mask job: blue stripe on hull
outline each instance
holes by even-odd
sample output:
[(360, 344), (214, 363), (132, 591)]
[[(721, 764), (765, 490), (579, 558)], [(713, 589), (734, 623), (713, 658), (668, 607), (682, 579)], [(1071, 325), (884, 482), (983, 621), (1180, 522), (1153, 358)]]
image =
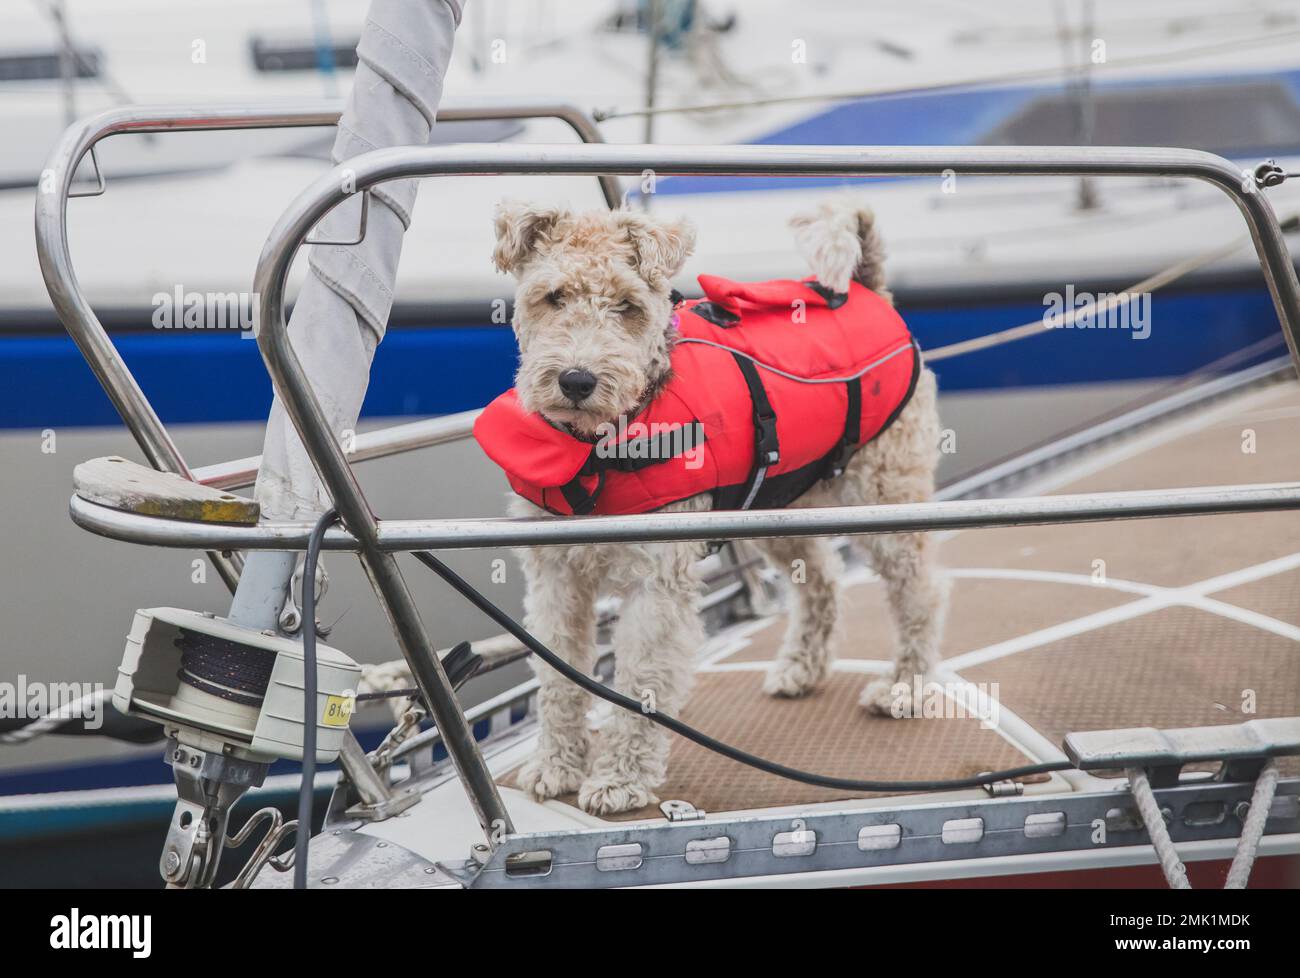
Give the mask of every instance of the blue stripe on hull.
[[(1163, 292), (1153, 296), (1151, 337), (1140, 341), (1124, 330), (1066, 330), (937, 364), (942, 390), (987, 391), (1008, 388), (1176, 377), (1279, 331), (1277, 320), (1265, 288), (1243, 288), (1206, 291)], [(510, 385), (517, 358), (512, 333), (504, 325), (391, 329), (378, 351), (362, 415), (380, 417), (437, 415), (481, 406)], [(115, 342), (157, 411), (167, 423), (254, 421), (266, 418), (272, 389), (255, 343), (233, 334), (157, 332), (116, 335)], [(0, 338), (0, 428), (116, 425), (117, 416), (71, 340), (62, 336)], [(953, 306), (928, 304), (901, 309), (924, 348), (932, 348), (1030, 321), (1044, 313), (1039, 301)]]
[[(113, 341), (158, 414), (168, 424), (265, 420), (271, 405), (272, 387), (255, 343), (236, 334), (160, 332), (116, 334)], [(376, 356), (363, 416), (438, 415), (482, 405), (510, 386), (516, 358), (513, 336), (508, 327), (440, 327), (390, 330)], [(116, 425), (119, 417), (70, 338), (63, 336), (0, 338), (0, 428)]]
[[(0, 797), (24, 794), (40, 794), (63, 791), (108, 789), (143, 785), (172, 784), (172, 770), (163, 759), (164, 742), (159, 740), (153, 753), (122, 759), (102, 759), (92, 763), (43, 766), (0, 775)], [(387, 728), (362, 728), (352, 730), (365, 750), (370, 751), (377, 747), (387, 732)], [(273, 775), (292, 774), (301, 771), (301, 766), (294, 762), (279, 760), (274, 762), (269, 773)], [(338, 764), (321, 765), (319, 770), (335, 770)], [(0, 842), (4, 837), (4, 823), (0, 823)]]

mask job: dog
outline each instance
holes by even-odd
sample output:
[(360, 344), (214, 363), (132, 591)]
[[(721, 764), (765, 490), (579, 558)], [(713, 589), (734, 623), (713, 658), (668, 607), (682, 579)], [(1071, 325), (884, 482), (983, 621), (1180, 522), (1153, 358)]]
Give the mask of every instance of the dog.
[[(687, 220), (664, 221), (632, 209), (584, 212), (504, 201), (495, 212), (495, 266), (518, 279), (512, 323), (520, 356), (512, 397), (527, 416), (588, 444), (653, 401), (672, 376), (678, 301), (670, 283), (694, 249), (695, 231)], [(689, 542), (563, 546), (524, 549), (518, 554), (526, 577), (525, 624), (532, 633), (575, 667), (589, 674), (595, 662), (598, 597), (612, 593), (623, 600), (613, 635), (616, 689), (655, 710), (676, 715), (688, 700), (695, 656), (705, 636), (695, 605), (701, 587), (695, 568), (707, 545)], [(642, 716), (616, 709), (594, 739), (588, 725), (590, 695), (536, 660), (540, 733), (536, 753), (518, 772), (517, 786), (539, 801), (574, 792), (582, 809), (601, 816), (656, 804), (655, 790), (667, 779), (668, 733)], [(821, 479), (788, 504), (800, 507), (923, 502), (932, 496), (940, 439), (935, 378), (917, 354), (910, 398), (882, 432), (855, 451), (834, 478)], [(860, 701), (868, 711), (888, 716), (895, 698), (894, 685), (928, 674), (935, 666), (948, 596), (925, 533), (906, 533), (856, 538), (886, 588), (896, 636), (892, 673), (867, 682)], [(787, 574), (796, 566), (802, 582), (792, 586), (788, 630), (762, 687), (773, 697), (800, 697), (819, 687), (830, 671), (841, 607), (839, 558), (828, 540), (799, 537), (754, 541), (771, 565)], [(870, 210), (847, 198), (823, 204), (790, 220), (797, 247), (828, 294), (848, 294), (851, 281), (893, 306), (883, 275), (884, 250)], [(713, 509), (713, 493), (702, 493), (661, 508), (668, 513)], [(515, 495), (509, 507), (514, 516), (543, 516), (549, 508)]]

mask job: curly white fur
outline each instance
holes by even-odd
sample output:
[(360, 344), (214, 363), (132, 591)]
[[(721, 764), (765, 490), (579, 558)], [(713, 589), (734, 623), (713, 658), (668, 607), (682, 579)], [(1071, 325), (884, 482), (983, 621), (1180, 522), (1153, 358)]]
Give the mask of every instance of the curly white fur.
[[(505, 203), (498, 210), (496, 264), (519, 278), (513, 324), (522, 354), (516, 385), (522, 404), (583, 435), (637, 408), (668, 368), (672, 343), (668, 281), (680, 269), (694, 244), (694, 230), (684, 222), (661, 224), (642, 214), (623, 211), (582, 214)], [(676, 713), (684, 706), (692, 681), (692, 661), (704, 635), (695, 606), (700, 587), (695, 571), (702, 544), (670, 543), (541, 548), (519, 552), (527, 581), (526, 626), (575, 667), (590, 672), (595, 655), (596, 597), (608, 593), (622, 596), (621, 614), (614, 633), (616, 689), (645, 703), (645, 709)], [(582, 808), (600, 815), (655, 803), (655, 789), (665, 780), (669, 743), (662, 727), (618, 709), (594, 738), (588, 724), (590, 696), (537, 661), (541, 731), (537, 752), (519, 773), (518, 785), (540, 800), (575, 791)], [(912, 399), (891, 427), (855, 454), (841, 478), (818, 484), (792, 505), (815, 506), (918, 502), (932, 495), (940, 437), (934, 375), (924, 369)], [(947, 597), (924, 533), (864, 537), (868, 558), (885, 581), (896, 632), (895, 671), (868, 684), (861, 701), (867, 709), (889, 716), (892, 685), (929, 672), (936, 662)], [(840, 566), (828, 540), (794, 538), (756, 541), (770, 562), (784, 572), (800, 567), (787, 633), (763, 688), (773, 696), (800, 696), (817, 687), (828, 675), (838, 631)], [(851, 277), (884, 295), (883, 252), (869, 209), (836, 201), (790, 222), (817, 279), (836, 291), (846, 291)], [(576, 404), (559, 389), (558, 376), (568, 369), (586, 369), (598, 380), (593, 394)], [(667, 507), (667, 511), (708, 510), (713, 500), (705, 495)], [(514, 498), (514, 515), (541, 514), (530, 502)]]

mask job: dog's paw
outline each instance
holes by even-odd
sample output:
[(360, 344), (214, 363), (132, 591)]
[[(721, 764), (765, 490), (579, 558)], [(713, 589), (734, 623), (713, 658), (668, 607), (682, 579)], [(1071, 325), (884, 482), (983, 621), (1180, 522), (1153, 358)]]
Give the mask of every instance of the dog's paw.
[(790, 698), (802, 696), (816, 688), (825, 677), (827, 670), (824, 668), (817, 670), (810, 668), (806, 661), (799, 659), (779, 659), (768, 669), (763, 682), (763, 690), (768, 696)]
[(896, 688), (897, 680), (891, 677), (884, 676), (872, 680), (865, 686), (859, 699), (859, 704), (873, 715), (892, 717), (903, 715), (898, 712), (899, 696)]
[(585, 781), (578, 790), (578, 803), (583, 810), (596, 815), (607, 815), (639, 808), (654, 804), (659, 800), (646, 785), (623, 778), (606, 776), (592, 776)]
[(518, 787), (534, 799), (541, 801), (579, 790), (586, 775), (585, 770), (575, 764), (563, 762), (554, 756), (538, 756), (532, 758), (521, 768), (516, 782)]

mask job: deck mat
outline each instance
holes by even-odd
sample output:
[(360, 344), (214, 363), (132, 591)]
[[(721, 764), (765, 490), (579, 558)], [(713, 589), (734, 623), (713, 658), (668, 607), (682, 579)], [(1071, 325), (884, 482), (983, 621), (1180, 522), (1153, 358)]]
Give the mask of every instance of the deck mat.
[[(1034, 581), (959, 578), (952, 581), (951, 602), (942, 647), (945, 658), (990, 645), (1133, 600), (1138, 596), (1086, 583), (1074, 584)], [(843, 602), (844, 626), (835, 651), (839, 659), (891, 659), (895, 640), (882, 583), (873, 581), (846, 588)], [(721, 660), (728, 663), (766, 661), (776, 657), (785, 629), (784, 618), (753, 634), (746, 646)], [(997, 615), (989, 614), (990, 607), (998, 610)]]
[[(850, 778), (909, 779), (924, 771), (927, 778), (954, 778), (1031, 763), (1023, 753), (974, 718), (896, 720), (870, 716), (856, 703), (867, 676), (836, 672), (819, 691), (801, 700), (777, 700), (762, 694), (759, 671), (702, 674), (681, 719), (717, 738), (768, 759), (833, 776)], [(675, 736), (670, 753), (668, 782), (657, 791), (661, 799), (681, 799), (709, 813), (844, 800), (865, 795), (803, 785), (772, 776), (721, 757)], [(661, 817), (657, 805), (620, 814), (615, 819)], [(572, 794), (559, 800), (576, 805)]]
[(1300, 514), (1283, 512), (1131, 520), (1117, 522), (965, 531), (943, 548), (942, 559), (949, 567), (995, 567), (1050, 571), (1089, 575), (1100, 568), (1108, 578), (1168, 587), (1189, 585), (1300, 551)]
[(1300, 568), (1213, 593), (1211, 597), (1279, 620), (1300, 628)]
[[(942, 560), (951, 567), (1017, 567), (1091, 575), (1100, 559), (1108, 576), (1164, 586), (1187, 585), (1300, 550), (1300, 520), (1295, 513), (1279, 512), (965, 531), (945, 543)], [(1056, 489), (1056, 494), (1292, 481), (1300, 478), (1300, 386), (1290, 383), (1249, 396), (1241, 409), (1224, 413), (1202, 430), (1188, 429), (1174, 439), (1139, 450)], [(1242, 439), (1245, 431), (1253, 431), (1253, 445)]]
[[(1056, 744), (1069, 732), (1145, 726), (1168, 728), (1230, 724), (1261, 717), (1293, 716), (1300, 705), (1300, 648), (1295, 641), (1234, 620), (1189, 607), (1170, 607), (1056, 642), (961, 670), (962, 677), (977, 683), (998, 684), (999, 702)], [(1300, 772), (1300, 757), (1282, 762), (1285, 773)]]

